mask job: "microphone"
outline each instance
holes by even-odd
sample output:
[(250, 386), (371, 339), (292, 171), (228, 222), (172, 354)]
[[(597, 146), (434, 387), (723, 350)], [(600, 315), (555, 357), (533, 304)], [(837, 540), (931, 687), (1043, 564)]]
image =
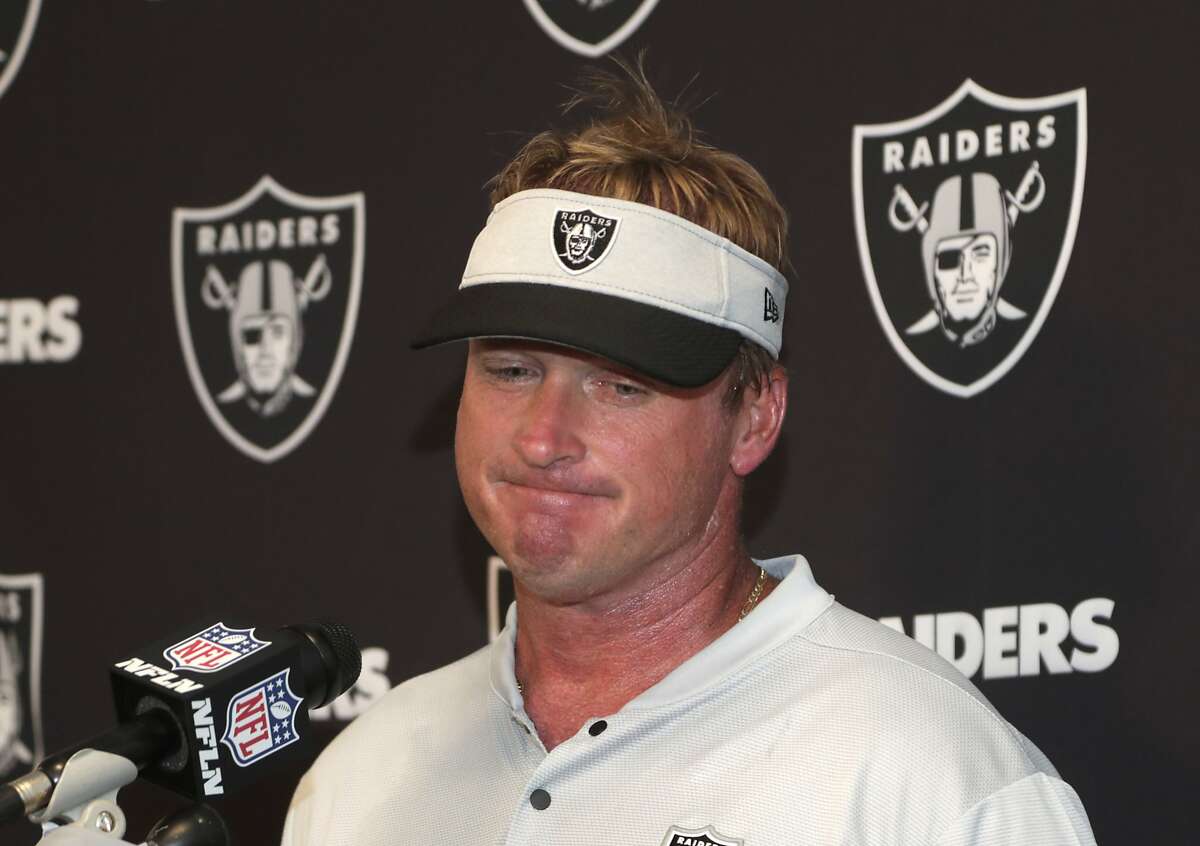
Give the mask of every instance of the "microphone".
[(218, 621), (202, 621), (114, 663), (110, 671), (118, 722), (115, 728), (43, 759), (32, 772), (0, 787), (0, 823), (46, 809), (72, 755), (85, 748), (116, 754), (134, 763), (142, 778), (198, 802), (217, 800), (298, 758), (309, 725), (308, 710), (326, 705), (355, 683), (361, 669), (361, 652), (348, 628), (336, 623), (299, 624), (261, 633), (255, 628), (226, 624), (227, 615)]

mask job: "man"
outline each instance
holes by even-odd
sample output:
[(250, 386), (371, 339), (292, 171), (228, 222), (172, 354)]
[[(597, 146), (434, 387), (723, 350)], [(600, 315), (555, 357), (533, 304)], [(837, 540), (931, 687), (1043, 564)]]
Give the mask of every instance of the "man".
[(471, 251), (459, 292), (419, 343), (470, 340), (457, 424), (455, 467), (470, 515), (513, 572), (517, 600), (496, 643), (447, 667), (402, 684), (339, 736), (298, 786), (285, 828), (284, 844), (664, 844), (1077, 844), (1093, 842), (1080, 801), (1035, 748), (997, 715), (965, 678), (917, 643), (835, 603), (816, 583), (800, 555), (756, 563), (741, 543), (740, 510), (744, 478), (767, 458), (779, 437), (787, 405), (787, 373), (777, 364), (787, 292), (784, 213), (760, 175), (743, 160), (697, 141), (686, 118), (661, 104), (639, 71), (601, 78), (591, 88), (607, 110), (578, 131), (542, 133), (494, 181), (494, 210)]

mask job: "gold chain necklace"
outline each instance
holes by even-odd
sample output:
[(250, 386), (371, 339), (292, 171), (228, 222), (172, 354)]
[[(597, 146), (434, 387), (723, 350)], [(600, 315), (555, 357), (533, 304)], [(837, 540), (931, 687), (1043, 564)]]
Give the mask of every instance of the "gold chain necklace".
[[(751, 592), (747, 598), (739, 614), (737, 622), (741, 622), (756, 606), (760, 600), (766, 584), (767, 572), (760, 566), (760, 571)], [(520, 679), (514, 679), (518, 690), (524, 697), (524, 689)]]
[(760, 572), (750, 594), (746, 600), (739, 614), (738, 622), (740, 622), (755, 608), (761, 597), (765, 587), (767, 572), (760, 566)]

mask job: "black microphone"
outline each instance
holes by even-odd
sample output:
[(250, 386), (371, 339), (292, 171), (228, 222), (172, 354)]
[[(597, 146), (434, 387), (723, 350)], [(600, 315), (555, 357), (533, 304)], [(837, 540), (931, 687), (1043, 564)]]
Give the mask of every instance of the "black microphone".
[(308, 710), (326, 705), (354, 684), (361, 670), (361, 653), (350, 630), (336, 623), (301, 624), (267, 632), (226, 623), (230, 616), (192, 626), (114, 663), (110, 672), (119, 724), (114, 729), (45, 758), (30, 773), (0, 787), (0, 823), (45, 809), (70, 757), (85, 748), (117, 754), (133, 762), (144, 779), (199, 802), (217, 800), (298, 758), (309, 725)]

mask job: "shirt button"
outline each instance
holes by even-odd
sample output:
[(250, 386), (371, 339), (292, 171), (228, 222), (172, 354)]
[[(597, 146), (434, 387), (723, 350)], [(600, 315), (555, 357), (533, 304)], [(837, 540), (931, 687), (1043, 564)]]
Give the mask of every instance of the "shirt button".
[(550, 793), (540, 788), (533, 791), (530, 797), (530, 802), (534, 809), (539, 810), (544, 810), (549, 807), (551, 800)]
[(606, 730), (608, 726), (607, 722), (604, 720), (597, 720), (588, 729), (589, 734), (594, 737), (598, 736)]

